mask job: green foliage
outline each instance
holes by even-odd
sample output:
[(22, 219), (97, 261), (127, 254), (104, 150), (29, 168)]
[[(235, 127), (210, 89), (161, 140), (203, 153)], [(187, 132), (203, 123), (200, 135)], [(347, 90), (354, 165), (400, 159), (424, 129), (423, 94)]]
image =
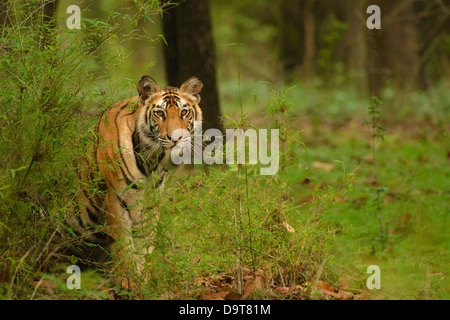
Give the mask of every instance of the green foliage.
[[(448, 132), (450, 97), (446, 80), (423, 92), (401, 92), (388, 84), (369, 103), (357, 84), (334, 80), (335, 87), (323, 86), (327, 79), (318, 78), (305, 87), (300, 80), (291, 88), (278, 85), (281, 80), (274, 41), (277, 30), (267, 1), (230, 3), (214, 1), (211, 6), (216, 16), (215, 30), (221, 85), (222, 108), (229, 128), (266, 127), (280, 129), (280, 170), (276, 176), (259, 176), (259, 165), (210, 166), (208, 174), (200, 167), (171, 172), (172, 177), (164, 194), (149, 193), (147, 199), (150, 209), (144, 213), (152, 218), (161, 213), (160, 220), (140, 231), (154, 234), (149, 241), (156, 249), (147, 258), (145, 277), (132, 270), (128, 272), (142, 285), (131, 291), (113, 287), (121, 298), (198, 298), (206, 291), (205, 279), (212, 275), (227, 274), (233, 287), (244, 270), (263, 273), (273, 286), (292, 287), (320, 279), (336, 285), (342, 277), (350, 278), (352, 288), (365, 291), (365, 267), (378, 263), (382, 271), (382, 291), (366, 293), (375, 298), (448, 299), (447, 260), (450, 240), (448, 236)], [(0, 54), (0, 299), (108, 299), (111, 286), (103, 272), (87, 271), (82, 273), (82, 291), (70, 291), (64, 285), (68, 276), (55, 253), (53, 243), (62, 216), (70, 211), (69, 201), (77, 191), (74, 184), (76, 160), (92, 142), (89, 138), (99, 110), (136, 92), (134, 86), (143, 68), (153, 68), (159, 57), (147, 55), (142, 59), (134, 59), (134, 50), (148, 50), (161, 37), (144, 28), (162, 13), (158, 0), (127, 2), (126, 8), (102, 1), (101, 13), (90, 14), (90, 8), (83, 9), (82, 31), (74, 31), (42, 25), (42, 15), (35, 5), (41, 1), (11, 2), (13, 23), (1, 31)], [(319, 32), (318, 64), (324, 74), (342, 79), (341, 64), (336, 63), (336, 51), (348, 24), (329, 15)], [(253, 297), (267, 299), (275, 298), (270, 289), (258, 288)], [(122, 43), (138, 40), (140, 46), (128, 47)], [(230, 51), (227, 43), (244, 43)], [(236, 95), (236, 68), (239, 73), (239, 91)], [(315, 292), (306, 297), (322, 298)]]
[(32, 280), (41, 278), (44, 271), (48, 272), (55, 262), (55, 247), (51, 244), (57, 233), (60, 218), (71, 209), (69, 203), (77, 191), (74, 182), (77, 157), (84, 153), (88, 139), (82, 139), (96, 120), (91, 114), (99, 111), (93, 100), (105, 107), (118, 100), (113, 91), (107, 93), (100, 91), (97, 82), (104, 86), (105, 79), (113, 70), (103, 68), (102, 75), (98, 78), (91, 73), (97, 68), (98, 60), (116, 65), (121, 56), (105, 56), (99, 51), (107, 42), (120, 36), (122, 41), (133, 39), (136, 28), (126, 32), (125, 27), (158, 12), (146, 9), (133, 15), (116, 12), (112, 13), (107, 21), (86, 18), (82, 19), (83, 33), (62, 28), (57, 31), (53, 28), (58, 21), (51, 21), (47, 24), (43, 24), (41, 1), (29, 1), (25, 3), (10, 1), (1, 9), (7, 8), (12, 23), (5, 24), (0, 41), (0, 194), (1, 201), (0, 212), (1, 229), (0, 234), (0, 272), (2, 280), (0, 295), (7, 298), (27, 298), (36, 296), (30, 287)]
[[(210, 167), (207, 173), (199, 169), (188, 175), (174, 175), (165, 196), (159, 204), (162, 214), (155, 252), (151, 259), (151, 286), (158, 294), (168, 297), (193, 299), (200, 296), (207, 289), (205, 277), (226, 273), (235, 279), (232, 284), (238, 292), (242, 290), (242, 270), (251, 270), (254, 274), (261, 271), (276, 285), (293, 287), (307, 282), (325, 278), (329, 281), (337, 281), (337, 276), (331, 268), (335, 246), (334, 232), (321, 225), (321, 217), (325, 209), (333, 205), (346, 194), (353, 182), (353, 174), (346, 174), (344, 169), (342, 183), (338, 186), (314, 191), (315, 202), (301, 204), (298, 200), (298, 191), (293, 181), (305, 180), (304, 172), (299, 172), (295, 164), (304, 156), (298, 150), (306, 150), (288, 113), (291, 102), (286, 98), (287, 89), (275, 90), (273, 86), (272, 96), (266, 103), (271, 127), (283, 131), (282, 139), (286, 145), (280, 155), (287, 160), (278, 174), (271, 176), (259, 175), (259, 165), (242, 164)], [(235, 117), (227, 116), (227, 125), (233, 128), (247, 129), (252, 126), (247, 115), (241, 110)], [(269, 299), (274, 296), (268, 288), (261, 288), (254, 294)]]
[(344, 33), (348, 28), (347, 23), (339, 20), (332, 14), (327, 16), (323, 23), (320, 39), (321, 45), (318, 54), (318, 65), (322, 72), (321, 73), (325, 79), (329, 78), (343, 71), (337, 68), (335, 64), (343, 63), (341, 62), (336, 63), (336, 48), (342, 41)]
[(374, 179), (373, 183), (374, 187), (369, 191), (369, 195), (372, 199), (373, 207), (372, 211), (375, 215), (378, 221), (379, 228), (379, 232), (378, 236), (383, 248), (388, 244), (386, 243), (387, 237), (387, 230), (385, 212), (382, 203), (388, 190), (389, 189), (379, 185), (377, 171), (377, 142), (384, 140), (385, 129), (381, 124), (380, 120), (381, 116), (380, 106), (382, 105), (382, 101), (378, 97), (372, 96), (372, 100), (369, 106), (370, 121), (365, 123), (371, 126), (372, 134), (372, 151), (373, 173)]
[[(448, 292), (444, 289), (448, 284), (448, 279), (443, 274), (448, 270), (446, 254), (449, 244), (448, 233), (444, 231), (448, 226), (448, 211), (444, 205), (450, 197), (444, 193), (449, 172), (443, 152), (442, 141), (444, 137), (428, 140), (426, 144), (420, 145), (413, 139), (395, 134), (386, 136), (377, 154), (379, 186), (373, 186), (373, 170), (371, 163), (359, 165), (357, 174), (360, 178), (359, 183), (355, 184), (351, 195), (323, 217), (325, 223), (329, 223), (339, 230), (338, 242), (341, 249), (336, 271), (342, 275), (349, 274), (354, 286), (359, 274), (364, 279), (361, 283), (364, 288), (366, 276), (365, 272), (368, 265), (375, 264), (380, 266), (382, 274), (381, 290), (372, 290), (369, 295), (375, 299), (448, 299)], [(343, 139), (344, 132), (339, 132), (339, 139), (334, 139), (335, 146), (350, 159), (346, 165), (358, 167), (358, 160), (366, 153), (370, 153), (370, 147), (354, 149), (348, 148), (350, 141)], [(332, 157), (334, 153), (325, 147), (320, 147)], [(324, 179), (331, 179), (332, 172), (323, 176)], [(311, 156), (317, 155), (318, 149), (313, 153), (310, 149)]]
[(371, 118), (370, 122), (365, 123), (370, 125), (372, 129), (372, 138), (374, 139), (374, 143), (376, 143), (376, 141), (380, 141), (384, 140), (384, 135), (386, 131), (384, 127), (382, 126), (380, 121), (381, 117), (381, 114), (380, 107), (383, 103), (382, 102), (378, 97), (374, 96), (372, 96), (372, 102), (370, 103), (369, 110), (369, 114)]

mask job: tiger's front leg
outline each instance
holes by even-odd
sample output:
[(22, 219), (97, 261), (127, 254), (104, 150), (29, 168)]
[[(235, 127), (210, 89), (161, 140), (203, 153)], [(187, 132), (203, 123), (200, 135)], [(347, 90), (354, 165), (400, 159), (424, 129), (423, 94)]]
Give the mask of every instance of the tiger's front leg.
[(106, 218), (106, 225), (108, 232), (115, 240), (111, 250), (113, 260), (116, 264), (115, 272), (117, 275), (116, 279), (122, 287), (129, 288), (137, 286), (136, 280), (145, 272), (146, 256), (153, 251), (153, 247), (149, 244), (148, 237), (152, 228), (150, 222), (154, 220), (146, 218), (143, 209), (144, 205), (142, 193), (135, 190), (124, 193), (119, 193), (115, 191), (109, 192), (105, 199), (106, 209), (107, 213)]
[[(158, 177), (150, 181), (151, 187), (146, 191), (152, 193), (149, 195), (142, 192), (135, 195), (131, 195), (131, 198), (135, 199), (135, 206), (131, 208), (130, 214), (131, 220), (131, 236), (134, 248), (134, 254), (133, 258), (136, 265), (136, 269), (143, 279), (147, 279), (149, 275), (148, 267), (146, 268), (147, 259), (154, 249), (153, 240), (156, 233), (156, 226), (160, 216), (159, 207), (159, 202), (164, 190), (165, 183), (168, 177), (166, 169), (163, 169), (158, 172)], [(159, 186), (155, 188), (156, 184)]]

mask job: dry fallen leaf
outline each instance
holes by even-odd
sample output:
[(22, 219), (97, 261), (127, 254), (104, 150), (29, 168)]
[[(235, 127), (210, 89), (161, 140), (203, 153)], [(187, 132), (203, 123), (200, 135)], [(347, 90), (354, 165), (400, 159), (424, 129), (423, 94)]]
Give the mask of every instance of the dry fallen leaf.
[(241, 296), (242, 295), (236, 292), (232, 291), (228, 293), (227, 294), (224, 298), (224, 300), (240, 300)]
[(359, 294), (354, 296), (353, 299), (356, 300), (362, 300), (366, 299), (365, 293), (361, 293)]
[(325, 289), (321, 289), (321, 293), (322, 292), (328, 295), (329, 296), (330, 296), (337, 299), (339, 298), (339, 295), (335, 293), (332, 291), (327, 290)]
[(344, 281), (341, 281), (338, 285), (338, 289), (341, 290), (345, 290), (349, 288), (350, 288), (350, 284), (346, 281), (342, 280)]
[(372, 154), (368, 154), (364, 156), (363, 155), (362, 160), (370, 164), (372, 164), (374, 162), (374, 158)]
[(230, 292), (226, 291), (220, 291), (218, 292), (214, 292), (202, 295), (201, 298), (203, 300), (224, 300), (225, 298)]
[(251, 295), (252, 294), (256, 287), (253, 281), (254, 280), (249, 280), (245, 282), (243, 290), (243, 294), (240, 294), (236, 292), (232, 291), (227, 293), (224, 297), (225, 300), (247, 300)]
[(254, 281), (255, 287), (255, 289), (261, 289), (263, 284), (263, 277), (259, 276), (256, 276)]
[(289, 291), (289, 287), (276, 287), (275, 289), (278, 293), (283, 294), (287, 294)]
[(400, 224), (401, 226), (405, 226), (407, 225), (409, 220), (410, 220), (411, 216), (410, 214), (406, 213), (401, 216)]
[(256, 288), (255, 283), (251, 280), (247, 281), (246, 281), (244, 285), (243, 294), (240, 300), (247, 300)]
[(295, 233), (295, 229), (291, 226), (285, 221), (283, 221), (283, 225), (286, 229), (287, 231), (291, 233)]
[(305, 177), (304, 180), (301, 181), (302, 184), (307, 184), (311, 183), (311, 178), (309, 177)]
[(339, 299), (344, 300), (348, 300), (352, 299), (354, 295), (353, 294), (353, 293), (347, 291), (339, 290), (337, 294), (338, 294), (339, 298)]
[(335, 167), (335, 163), (326, 163), (317, 161), (313, 161), (312, 163), (312, 167), (318, 170), (329, 172)]
[(351, 292), (341, 291), (341, 290), (336, 293), (331, 291), (325, 290), (320, 290), (329, 296), (339, 300), (348, 300), (352, 299), (353, 295)]
[(329, 291), (334, 292), (334, 288), (327, 282), (319, 280), (315, 285), (315, 288), (324, 291), (322, 290), (326, 290)]
[(47, 293), (51, 294), (53, 293), (56, 286), (54, 281), (42, 279), (38, 281), (33, 281), (33, 285), (38, 288), (40, 287), (41, 288), (46, 290), (47, 292)]
[(395, 238), (392, 238), (392, 239), (389, 244), (387, 248), (386, 248), (381, 252), (386, 253), (392, 252), (394, 243), (395, 242)]

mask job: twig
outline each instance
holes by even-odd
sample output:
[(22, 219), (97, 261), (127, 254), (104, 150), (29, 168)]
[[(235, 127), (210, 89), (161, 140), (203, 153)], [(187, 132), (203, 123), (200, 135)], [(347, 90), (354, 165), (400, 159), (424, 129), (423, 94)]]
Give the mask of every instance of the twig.
[[(216, 223), (207, 213), (203, 208), (201, 205), (197, 204), (197, 206), (208, 218), (208, 219), (216, 225), (217, 225), (217, 221)], [(188, 192), (185, 190), (184, 189), (178, 181), (176, 181), (176, 182), (181, 189), (183, 193), (187, 196), (188, 196)]]
[(30, 300), (34, 300), (34, 298), (37, 292), (37, 290), (40, 286), (42, 283), (44, 279), (44, 277), (41, 277), (37, 284), (36, 285), (34, 290), (31, 296)]
[(13, 284), (14, 286), (14, 281), (21, 266), (24, 260), (25, 260), (35, 247), (35, 245), (33, 245), (22, 257), (19, 262), (15, 269), (15, 271), (11, 280), (10, 285), (10, 292), (12, 292)]
[(317, 282), (320, 278), (323, 272), (324, 267), (328, 259), (329, 258), (325, 258), (321, 263), (319, 266), (318, 270), (317, 271), (314, 279), (313, 284), (317, 283)]

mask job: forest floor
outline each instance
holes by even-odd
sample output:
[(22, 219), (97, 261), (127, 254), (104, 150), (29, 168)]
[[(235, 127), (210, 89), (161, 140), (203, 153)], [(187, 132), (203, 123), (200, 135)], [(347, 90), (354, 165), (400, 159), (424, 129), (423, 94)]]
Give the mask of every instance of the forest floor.
[[(431, 120), (396, 122), (385, 126), (386, 132), (373, 149), (371, 125), (364, 125), (363, 117), (354, 117), (350, 120), (312, 119), (303, 115), (294, 116), (296, 127), (291, 129), (290, 135), (301, 133), (301, 143), (295, 144), (289, 162), (279, 178), (289, 187), (289, 196), (282, 201), (296, 208), (296, 212), (284, 211), (281, 228), (267, 227), (261, 238), (254, 237), (253, 249), (261, 259), (241, 266), (244, 281), (242, 294), (236, 293), (235, 245), (225, 239), (234, 233), (232, 223), (219, 225), (227, 206), (238, 190), (233, 188), (233, 182), (226, 182), (224, 168), (216, 170), (224, 173), (215, 180), (196, 176), (201, 170), (189, 172), (186, 182), (177, 189), (181, 200), (170, 199), (173, 203), (180, 201), (164, 213), (159, 226), (160, 238), (152, 259), (152, 278), (137, 296), (141, 299), (201, 299), (206, 300), (239, 299), (294, 300), (317, 299), (344, 300), (355, 299), (450, 299), (448, 218), (450, 211), (450, 146), (448, 138), (449, 128)], [(65, 270), (58, 275), (44, 275), (29, 282), (29, 288), (22, 288), (24, 295), (36, 299), (119, 299), (127, 297), (127, 293), (111, 286), (101, 274), (83, 273), (83, 290), (70, 291), (65, 288)], [(368, 266), (378, 266), (380, 271), (380, 289), (368, 289)], [(261, 111), (248, 114), (252, 124), (257, 128), (266, 128), (271, 120)], [(256, 193), (277, 192), (275, 185), (260, 186), (255, 182)], [(298, 254), (293, 247), (303, 249), (305, 245), (320, 248), (318, 256), (313, 249), (305, 255)], [(280, 245), (278, 258), (268, 248), (278, 245), (276, 238), (287, 243)], [(265, 236), (270, 238), (273, 231), (277, 235), (267, 244), (262, 244)], [(259, 200), (250, 196), (250, 206), (257, 206)], [(315, 232), (306, 227), (325, 229), (326, 233)], [(310, 210), (315, 212), (314, 219), (305, 218)], [(337, 192), (345, 181), (346, 192)], [(239, 112), (227, 114), (232, 118), (238, 117)], [(323, 196), (333, 199), (323, 203)], [(328, 238), (326, 246), (323, 241), (324, 234)]]
[[(423, 121), (398, 123), (386, 128), (383, 141), (377, 143), (375, 153), (371, 148), (371, 135), (370, 126), (363, 126), (361, 120), (355, 120), (348, 123), (326, 124), (316, 128), (306, 126), (303, 137), (308, 148), (308, 158), (314, 159), (318, 180), (309, 182), (323, 185), (332, 184), (338, 177), (340, 163), (345, 164), (346, 172), (354, 172), (357, 181), (348, 195), (323, 214), (323, 222), (337, 228), (336, 240), (341, 248), (339, 256), (334, 257), (335, 265), (341, 268), (340, 275), (344, 283), (349, 282), (349, 287), (364, 289), (368, 299), (448, 299), (450, 295), (450, 283), (448, 279), (450, 236), (448, 230), (448, 218), (450, 211), (450, 146), (448, 140), (448, 127), (441, 131), (431, 122)], [(381, 289), (367, 290), (366, 280), (370, 275), (365, 271), (369, 265), (379, 265), (381, 273)], [(298, 189), (300, 194), (311, 188), (302, 184)]]
[[(314, 201), (315, 190), (335, 184), (342, 176), (343, 172), (353, 173), (356, 179), (351, 192), (323, 211), (321, 223), (333, 229), (339, 254), (328, 258), (339, 278), (333, 282), (321, 281), (316, 277), (305, 283), (286, 286), (278, 280), (261, 277), (263, 270), (248, 271), (244, 275), (249, 281), (248, 287), (244, 287), (244, 296), (259, 290), (256, 296), (272, 299), (450, 299), (449, 264), (450, 236), (448, 230), (448, 218), (450, 211), (450, 146), (448, 140), (448, 127), (441, 131), (431, 122), (423, 121), (394, 124), (387, 128), (383, 141), (378, 141), (375, 154), (372, 149), (370, 126), (364, 126), (362, 119), (338, 123), (324, 121), (319, 125), (312, 125), (308, 119), (298, 119), (301, 127), (303, 141), (306, 147), (298, 150), (300, 161), (309, 167), (309, 175), (305, 176), (304, 172), (293, 170), (288, 173), (288, 183), (295, 191), (294, 200), (302, 204)], [(209, 289), (200, 297), (206, 299), (227, 298), (232, 274), (204, 278), (201, 283)], [(369, 265), (379, 266), (381, 289), (368, 289), (366, 283), (371, 273), (366, 273)], [(260, 113), (249, 117), (263, 127), (266, 120)], [(266, 284), (265, 290), (261, 284), (264, 280)]]
[[(273, 273), (271, 263), (243, 268), (244, 289), (242, 295), (236, 292), (235, 271), (232, 264), (220, 271), (201, 270), (201, 261), (209, 259), (204, 255), (192, 256), (186, 266), (194, 268), (198, 267), (200, 271), (182, 283), (173, 284), (170, 291), (151, 294), (150, 299), (201, 299), (205, 300), (240, 299), (300, 299), (332, 299), (337, 300), (360, 299), (449, 299), (449, 245), (448, 220), (450, 197), (450, 154), (445, 135), (426, 123), (406, 126), (397, 125), (387, 129), (384, 140), (379, 142), (374, 158), (371, 147), (370, 130), (358, 121), (342, 124), (323, 124), (315, 128), (305, 120), (301, 120), (303, 133), (302, 137), (307, 149), (298, 150), (300, 162), (310, 166), (307, 177), (304, 171), (289, 170), (287, 181), (294, 191), (293, 201), (303, 206), (314, 201), (316, 191), (338, 182), (342, 177), (344, 164), (346, 173), (352, 172), (356, 178), (351, 191), (322, 212), (320, 224), (332, 230), (336, 248), (333, 256), (329, 256), (325, 262), (336, 276), (332, 277), (321, 276), (324, 265), (318, 266), (309, 281), (286, 283), (282, 279), (283, 270), (279, 270), (280, 274)], [(366, 273), (369, 265), (380, 266), (381, 289), (368, 289), (366, 283), (371, 273)], [(104, 287), (100, 291), (96, 290), (81, 298), (116, 299), (122, 296), (112, 289)], [(427, 136), (423, 136), (424, 126), (429, 128)], [(159, 257), (166, 262), (170, 257)], [(376, 178), (374, 174), (374, 165), (376, 165)], [(257, 114), (253, 119), (258, 122)]]

